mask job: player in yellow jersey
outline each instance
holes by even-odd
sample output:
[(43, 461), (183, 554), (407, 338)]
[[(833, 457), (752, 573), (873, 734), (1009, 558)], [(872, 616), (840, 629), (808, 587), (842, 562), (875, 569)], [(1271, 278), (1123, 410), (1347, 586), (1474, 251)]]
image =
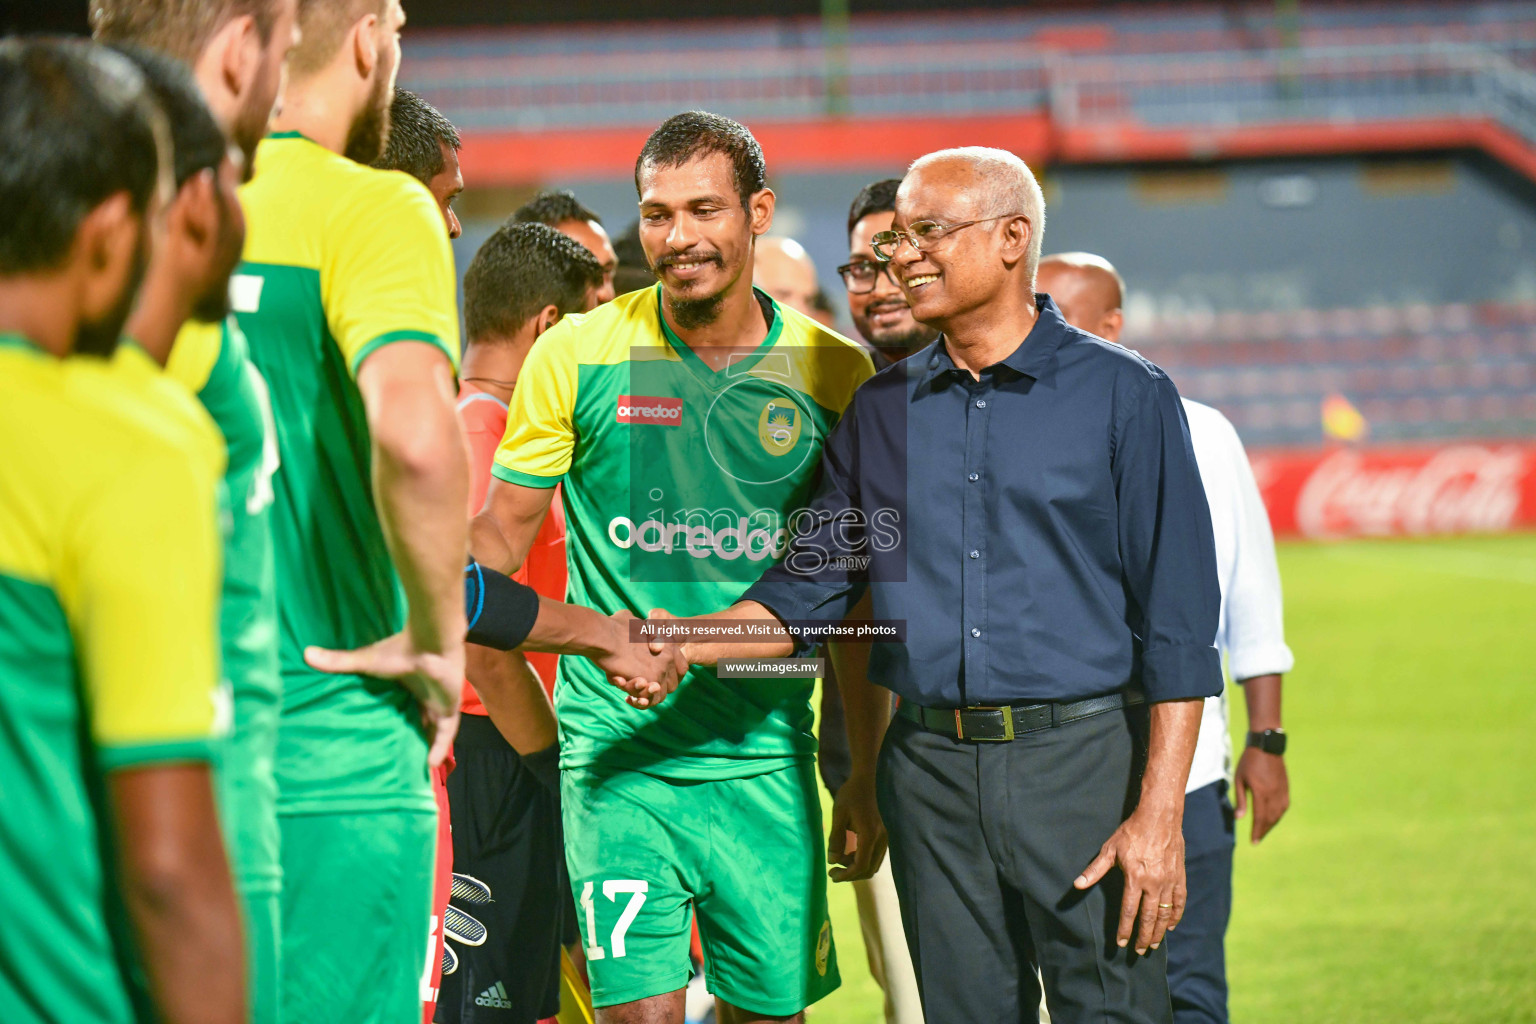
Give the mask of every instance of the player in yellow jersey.
[(239, 918), (217, 821), (209, 762), (216, 725), (217, 476), (222, 462), (218, 439), (147, 402), (108, 364), (153, 244), (150, 226), (169, 188), (164, 119), (148, 102), (139, 72), (121, 56), (75, 42), (0, 43), (0, 274), (0, 518), (0, 769), (7, 781), (0, 805), (0, 885), (7, 907), (0, 919), (0, 1002), (10, 1020), (121, 1024), (151, 1019), (177, 1024), (231, 1024), (245, 1019)]
[[(167, 214), (166, 239), (149, 270), (128, 334), (168, 375), (195, 396), (220, 431), (228, 449), (223, 583), (220, 620), (222, 674), (233, 697), (233, 721), (218, 771), (220, 812), (245, 913), (252, 1024), (276, 1024), (278, 1010), (280, 865), (273, 758), (276, 746), (280, 685), (277, 667), (275, 588), (269, 516), (276, 447), (265, 383), (250, 361), (245, 340), (228, 312), (228, 281), (244, 240), (244, 222), (235, 192), (280, 95), (284, 63), (297, 35), (296, 0), (92, 0), (91, 17), (96, 38), (130, 45), (170, 117), (174, 137), (177, 195)], [(238, 150), (229, 154), (223, 127)]]
[[(466, 463), (453, 401), (458, 336), (453, 259), (441, 217), (429, 191), (408, 175), (369, 168), (385, 140), (404, 14), (397, 0), (305, 0), (281, 115), (257, 150), (255, 172), (241, 196), (247, 219), (246, 257), (232, 285), (235, 314), (271, 395), (279, 456), (272, 515), (283, 697), (276, 762), (283, 882), (281, 1003), (283, 1020), (412, 1023), (420, 1020), (420, 981), (427, 958), (435, 821), (427, 769), (451, 744), (463, 674)], [(306, 647), (362, 647), (405, 628), (409, 648), (405, 685), (357, 674), (322, 674), (306, 662)]]
[[(734, 597), (781, 555), (813, 488), (820, 447), (873, 367), (863, 349), (752, 287), (756, 242), (771, 226), (775, 202), (761, 148), (744, 125), (698, 110), (669, 118), (648, 139), (635, 165), (642, 241), (660, 283), (559, 321), (542, 336), (522, 365), (483, 512), (474, 521), (474, 553), (489, 569), (515, 570), (529, 550), (557, 483), (563, 487), (571, 600), (605, 611), (699, 608)], [(566, 854), (599, 1020), (607, 1024), (682, 1024), (690, 921), (696, 914), (709, 985), (728, 1024), (803, 1020), (803, 1010), (837, 987), (840, 977), (826, 904), (821, 812), (816, 793), (810, 679), (761, 681), (695, 670), (660, 707), (641, 712), (584, 659), (561, 659), (557, 691)], [(862, 796), (860, 850), (878, 844), (873, 794), (850, 791), (843, 803)]]

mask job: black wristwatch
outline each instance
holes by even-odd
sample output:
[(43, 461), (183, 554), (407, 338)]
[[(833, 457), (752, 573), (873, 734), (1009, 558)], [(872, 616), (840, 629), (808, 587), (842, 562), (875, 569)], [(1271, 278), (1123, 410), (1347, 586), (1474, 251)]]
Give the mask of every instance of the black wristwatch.
[(1284, 729), (1267, 729), (1260, 732), (1247, 732), (1246, 747), (1256, 748), (1266, 753), (1277, 755), (1282, 755), (1286, 752), (1287, 738)]

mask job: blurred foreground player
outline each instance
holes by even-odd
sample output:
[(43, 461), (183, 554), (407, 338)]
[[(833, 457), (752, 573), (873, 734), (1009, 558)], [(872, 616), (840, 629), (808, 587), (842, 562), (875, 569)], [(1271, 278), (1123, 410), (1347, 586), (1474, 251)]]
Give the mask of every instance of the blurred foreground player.
[[(284, 694), (277, 766), (284, 880), (282, 1018), (289, 1021), (414, 1022), (421, 1020), (421, 979), (427, 964), (436, 821), (427, 761), (440, 762), (451, 744), (463, 675), (466, 467), (452, 398), (458, 341), (452, 256), (438, 205), (425, 187), (405, 174), (371, 169), (385, 143), (404, 15), (397, 0), (304, 0), (282, 114), (257, 152), (255, 174), (242, 193), (249, 221), (245, 259), (234, 287), (236, 314), (271, 390), (281, 460), (273, 513)], [(305, 662), (307, 646), (361, 648), (402, 630), (405, 671), (397, 682), (356, 674), (323, 674)]]
[(7, 780), (0, 808), (0, 882), (7, 904), (0, 926), (0, 1001), (11, 1019), (120, 1024), (152, 1019), (177, 1024), (234, 1024), (247, 1019), (239, 912), (219, 829), (211, 767), (218, 727), (216, 648), (219, 544), (215, 498), (222, 458), (216, 433), (145, 401), (108, 365), (153, 247), (151, 223), (170, 194), (168, 133), (136, 69), (121, 56), (85, 43), (0, 42), (0, 238), (0, 505), (0, 758)]
[[(554, 714), (547, 693), (522, 654), (469, 646), (462, 719), (455, 745), (456, 767), (447, 784), (453, 823), (455, 904), (449, 912), (449, 952), (437, 1017), (440, 1022), (529, 1024), (582, 1001), (580, 992), (562, 993), (562, 930), (573, 914), (559, 829), (559, 751)], [(602, 266), (582, 245), (544, 224), (510, 222), (491, 235), (476, 254), (464, 277), (464, 309), (467, 343), (462, 362), (459, 408), (471, 454), (470, 513), (484, 504), (497, 448), (506, 429), (507, 409), (525, 361), (540, 337), (566, 315), (588, 311), (604, 278)], [(517, 576), (545, 596), (561, 600), (566, 592), (564, 535), (555, 546), (537, 543)]]
[[(697, 612), (726, 603), (784, 549), (790, 514), (808, 499), (819, 444), (872, 368), (862, 350), (752, 288), (754, 241), (771, 226), (774, 202), (760, 148), (744, 126), (716, 115), (695, 112), (673, 116), (652, 133), (635, 163), (642, 240), (662, 283), (556, 324), (533, 348), (521, 371), (485, 508), (474, 524), (474, 551), (489, 567), (508, 572), (522, 564), (558, 482), (565, 488), (572, 600), (636, 614), (664, 605)], [(826, 905), (808, 681), (728, 680), (697, 670), (658, 711), (638, 712), (586, 660), (566, 658), (560, 664), (562, 802), (567, 856), (600, 1021), (682, 1023), (691, 915), (697, 912), (710, 988), (720, 999), (721, 1021), (793, 1020), (839, 983)]]
[(280, 99), (288, 54), (296, 41), (298, 0), (90, 0), (89, 15), (94, 37), (104, 43), (131, 44), (165, 53), (188, 64), (212, 113), (233, 144), (240, 148), (246, 176), (253, 172), (255, 149), (268, 130), (269, 119)]
[[(229, 313), (229, 280), (241, 253), (246, 228), (235, 190), (241, 178), (241, 153), (228, 145), (183, 63), (154, 51), (129, 50), (168, 117), (175, 149), (174, 176), (177, 192), (165, 216), (165, 231), (146, 276), (126, 334), (201, 403), (222, 437), (227, 451), (220, 626), (220, 667), (233, 701), (233, 723), (222, 749), (218, 775), (220, 813), (245, 914), (248, 990), (255, 1024), (278, 1020), (280, 863), (274, 770), (281, 688), (277, 660), (276, 599), (269, 512), (277, 453), (267, 388), (250, 360), (246, 340)], [(120, 362), (135, 354), (125, 345)]]
[[(1243, 687), (1251, 732), (1233, 778), (1238, 818), (1253, 804), (1252, 840), (1256, 843), (1282, 818), (1289, 804), (1281, 705), (1282, 676), (1295, 662), (1284, 640), (1281, 586), (1270, 523), (1243, 446), (1232, 424), (1215, 408), (1186, 399), (1182, 400), (1212, 519), (1222, 602), (1217, 646), (1227, 657), (1229, 674)], [(1176, 1024), (1225, 1024), (1228, 1019), (1224, 937), (1230, 915), (1235, 813), (1227, 794), (1227, 778), (1232, 769), (1226, 693), (1206, 700), (1186, 793), (1183, 825), (1189, 898), (1178, 930), (1168, 936), (1169, 982)], [(1108, 261), (1087, 252), (1052, 255), (1041, 260), (1037, 289), (1050, 294), (1068, 323), (1117, 343), (1122, 325), (1123, 280)]]

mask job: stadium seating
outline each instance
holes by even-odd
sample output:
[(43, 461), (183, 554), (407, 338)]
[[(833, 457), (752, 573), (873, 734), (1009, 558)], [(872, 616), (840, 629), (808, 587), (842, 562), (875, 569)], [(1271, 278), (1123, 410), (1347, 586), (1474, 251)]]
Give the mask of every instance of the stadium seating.
[(1056, 118), (1094, 121), (1136, 109), (1158, 124), (1184, 117), (1195, 123), (1282, 117), (1438, 116), (1472, 111), (1526, 121), (1532, 93), (1519, 72), (1536, 66), (1536, 20), (1531, 3), (1442, 3), (1305, 6), (1293, 25), (1278, 17), (1274, 7), (1194, 4), (1086, 12), (1010, 11), (854, 18), (845, 25), (802, 19), (596, 26), (574, 32), (568, 28), (442, 32), (408, 41), (404, 81), (470, 130), (536, 130), (545, 126), (611, 126), (652, 123), (684, 106), (702, 106), (738, 117), (791, 120), (835, 113), (925, 115), (1049, 109)]
[(1166, 317), (1125, 341), (1168, 370), (1186, 396), (1217, 406), (1230, 417), (1247, 444), (1258, 447), (1312, 445), (1322, 440), (1319, 411), (1324, 396), (1340, 393), (1352, 401), (1368, 421), (1372, 441), (1412, 441), (1461, 437), (1519, 437), (1536, 433), (1536, 303), (1397, 307)]

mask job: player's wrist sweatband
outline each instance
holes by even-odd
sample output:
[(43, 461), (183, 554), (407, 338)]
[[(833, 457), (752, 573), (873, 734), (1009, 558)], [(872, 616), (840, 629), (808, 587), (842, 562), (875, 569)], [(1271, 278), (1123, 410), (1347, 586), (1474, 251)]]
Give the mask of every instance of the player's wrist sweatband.
[(487, 570), (471, 558), (465, 569), (465, 606), (468, 626), (466, 641), (501, 650), (511, 650), (523, 643), (535, 625), (539, 610), (539, 596), (533, 589), (498, 572)]

